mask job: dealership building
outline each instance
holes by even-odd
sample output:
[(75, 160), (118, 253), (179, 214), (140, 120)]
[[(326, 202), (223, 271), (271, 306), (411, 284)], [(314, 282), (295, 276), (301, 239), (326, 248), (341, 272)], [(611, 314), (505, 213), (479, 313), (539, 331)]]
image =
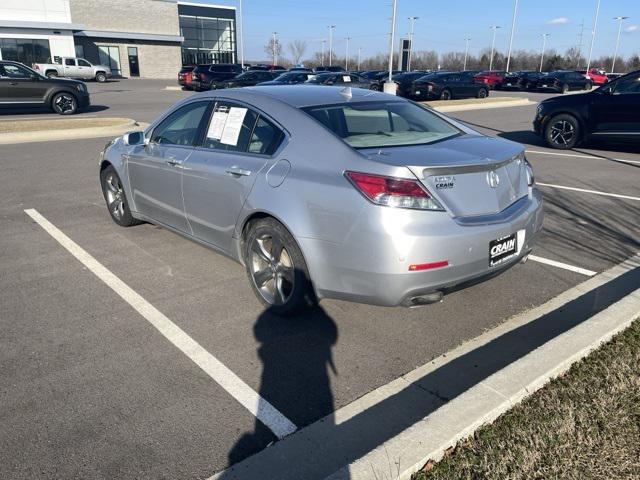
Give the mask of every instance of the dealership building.
[(108, 65), (115, 76), (153, 78), (175, 78), (181, 65), (204, 63), (237, 63), (235, 7), (168, 0), (0, 0), (0, 59), (19, 61), (27, 65), (56, 61), (64, 56), (75, 56), (87, 59), (92, 63)]

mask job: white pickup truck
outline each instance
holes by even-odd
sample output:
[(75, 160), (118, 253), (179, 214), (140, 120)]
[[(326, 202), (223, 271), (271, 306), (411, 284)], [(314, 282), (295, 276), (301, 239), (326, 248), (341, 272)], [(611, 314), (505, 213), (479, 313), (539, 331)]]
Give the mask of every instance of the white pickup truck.
[(106, 82), (111, 75), (111, 71), (108, 66), (100, 65), (94, 65), (82, 58), (62, 57), (60, 63), (44, 64), (37, 63), (32, 66), (36, 71), (48, 77), (65, 77), (81, 79), (93, 79), (101, 83)]

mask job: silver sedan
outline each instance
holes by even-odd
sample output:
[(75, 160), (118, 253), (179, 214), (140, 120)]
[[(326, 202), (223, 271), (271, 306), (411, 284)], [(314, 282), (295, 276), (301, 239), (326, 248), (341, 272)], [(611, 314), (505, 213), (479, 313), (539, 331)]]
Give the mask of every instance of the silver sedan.
[(307, 85), (234, 89), (194, 95), (174, 105), (143, 132), (131, 132), (110, 142), (100, 156), (100, 181), (110, 215), (118, 225), (129, 226), (145, 221), (169, 228), (233, 258), (245, 266), (251, 286), (260, 301), (278, 314), (290, 314), (327, 297), (387, 306), (417, 306), (439, 301), (444, 293), (490, 278), (527, 258), (543, 222), (542, 199), (521, 145), (481, 134), (460, 123), (411, 101), (368, 90)]

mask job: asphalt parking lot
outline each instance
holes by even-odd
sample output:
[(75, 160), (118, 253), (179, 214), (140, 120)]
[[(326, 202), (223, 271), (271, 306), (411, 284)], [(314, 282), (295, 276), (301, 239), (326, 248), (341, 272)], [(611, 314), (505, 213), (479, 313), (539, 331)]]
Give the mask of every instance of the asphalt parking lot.
[[(0, 319), (3, 335), (0, 377), (0, 478), (206, 478), (267, 448), (277, 437), (224, 388), (77, 259), (24, 211), (34, 209), (169, 320), (301, 430), (331, 413), (517, 314), (548, 301), (569, 288), (639, 252), (640, 241), (640, 148), (592, 147), (561, 153), (545, 148), (530, 130), (536, 105), (453, 113), (457, 118), (486, 133), (524, 143), (546, 201), (545, 226), (534, 253), (540, 260), (518, 265), (490, 281), (447, 296), (444, 302), (420, 309), (384, 308), (330, 300), (309, 314), (288, 320), (265, 314), (251, 292), (241, 265), (164, 229), (147, 224), (127, 229), (118, 228), (110, 219), (99, 188), (96, 156), (108, 139), (73, 140), (0, 147)], [(147, 122), (189, 92), (163, 90), (169, 82), (124, 80), (103, 85), (89, 84), (94, 107), (81, 115), (124, 116)], [(51, 117), (47, 112), (0, 114), (0, 120)], [(517, 93), (536, 101), (549, 95)]]

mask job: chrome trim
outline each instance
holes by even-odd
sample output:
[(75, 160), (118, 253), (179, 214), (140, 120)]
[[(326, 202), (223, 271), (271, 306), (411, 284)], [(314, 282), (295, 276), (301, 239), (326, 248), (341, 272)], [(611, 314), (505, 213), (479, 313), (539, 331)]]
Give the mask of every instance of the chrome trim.
[(517, 200), (505, 209), (500, 212), (493, 214), (470, 216), (453, 217), (455, 222), (462, 226), (468, 226), (487, 225), (507, 222), (520, 214), (523, 210), (527, 209), (529, 196), (527, 195)]

